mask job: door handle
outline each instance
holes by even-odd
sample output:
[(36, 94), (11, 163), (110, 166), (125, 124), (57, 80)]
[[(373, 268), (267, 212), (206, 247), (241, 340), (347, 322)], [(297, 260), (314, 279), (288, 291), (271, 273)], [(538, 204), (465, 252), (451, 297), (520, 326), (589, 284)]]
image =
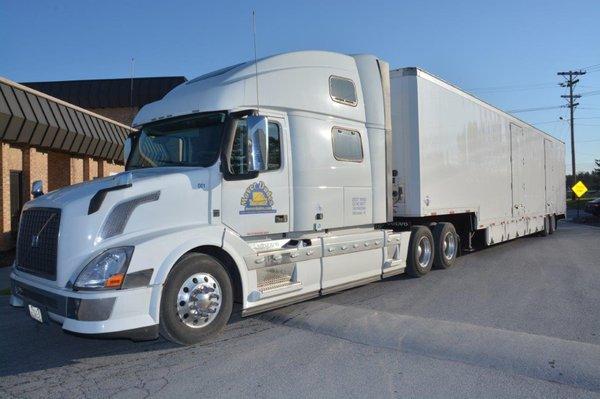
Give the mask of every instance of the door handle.
[(284, 223), (288, 221), (288, 215), (284, 214), (282, 215), (275, 215), (275, 223)]

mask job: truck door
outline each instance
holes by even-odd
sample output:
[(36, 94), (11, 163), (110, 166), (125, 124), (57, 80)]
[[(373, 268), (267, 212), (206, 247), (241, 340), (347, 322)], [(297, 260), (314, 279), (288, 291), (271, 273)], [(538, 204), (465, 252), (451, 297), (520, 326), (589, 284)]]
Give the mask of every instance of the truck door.
[[(289, 160), (286, 156), (289, 143), (286, 119), (279, 117), (269, 117), (268, 131), (269, 143), (268, 170), (259, 173), (256, 178), (239, 180), (223, 180), (222, 189), (222, 222), (242, 236), (263, 235), (289, 232), (290, 197), (289, 176)], [(244, 173), (248, 164), (247, 155), (247, 126), (242, 118), (237, 125), (233, 146), (231, 160), (232, 167), (236, 173)]]
[(523, 130), (520, 126), (510, 123), (511, 147), (511, 176), (512, 198), (512, 215), (514, 218), (523, 216), (525, 212), (524, 206), (525, 194), (525, 181), (524, 177), (525, 159), (525, 138)]

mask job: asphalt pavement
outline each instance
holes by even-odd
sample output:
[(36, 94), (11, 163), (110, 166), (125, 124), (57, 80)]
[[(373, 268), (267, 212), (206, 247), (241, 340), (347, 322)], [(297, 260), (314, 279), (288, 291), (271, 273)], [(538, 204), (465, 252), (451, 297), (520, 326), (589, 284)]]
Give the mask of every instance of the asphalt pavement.
[(547, 237), (527, 237), (465, 255), (453, 269), (434, 271), (422, 279), (397, 277), (245, 319), (235, 318), (214, 342), (185, 348), (161, 340), (139, 343), (122, 340), (87, 339), (63, 333), (58, 325), (42, 326), (29, 319), (24, 310), (10, 308), (7, 297), (0, 297), (0, 397), (36, 398), (103, 397), (141, 398), (150, 397), (427, 397), (481, 397), (600, 398), (600, 228), (561, 222), (556, 233)]

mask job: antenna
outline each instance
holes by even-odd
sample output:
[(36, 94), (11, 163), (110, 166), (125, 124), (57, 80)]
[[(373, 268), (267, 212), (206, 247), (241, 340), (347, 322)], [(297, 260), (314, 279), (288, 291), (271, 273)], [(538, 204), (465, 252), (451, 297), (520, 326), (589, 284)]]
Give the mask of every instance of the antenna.
[(252, 14), (252, 18), (253, 36), (254, 52), (255, 70), (256, 92), (257, 109), (260, 114), (259, 93), (258, 70), (257, 57), (256, 36), (255, 12), (253, 9)]
[(132, 126), (134, 114), (133, 107), (133, 92), (134, 76), (135, 60), (132, 56), (131, 61), (131, 69), (130, 90), (130, 110), (131, 114), (130, 118), (131, 118), (130, 126)]

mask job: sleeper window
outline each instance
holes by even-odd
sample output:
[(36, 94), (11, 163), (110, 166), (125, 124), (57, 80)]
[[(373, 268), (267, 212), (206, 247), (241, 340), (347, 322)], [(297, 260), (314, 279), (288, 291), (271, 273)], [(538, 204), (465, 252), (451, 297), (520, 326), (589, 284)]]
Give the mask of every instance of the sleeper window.
[(360, 132), (336, 127), (335, 127), (332, 130), (332, 134), (333, 152), (335, 159), (342, 161), (361, 162), (363, 159), (363, 152)]
[(329, 82), (330, 96), (334, 101), (353, 106), (357, 105), (357, 98), (355, 86), (352, 80), (336, 76), (330, 76)]

